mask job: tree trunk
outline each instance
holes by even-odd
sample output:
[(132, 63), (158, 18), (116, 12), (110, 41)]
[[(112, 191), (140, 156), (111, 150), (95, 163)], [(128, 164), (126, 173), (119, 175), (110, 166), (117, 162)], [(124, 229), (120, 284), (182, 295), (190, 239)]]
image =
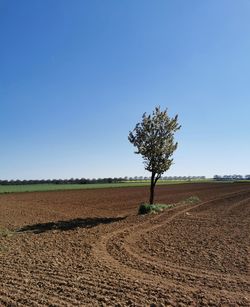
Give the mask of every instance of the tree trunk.
[(155, 180), (155, 173), (152, 173), (151, 178), (150, 194), (150, 198), (149, 202), (151, 206), (152, 205), (154, 201), (154, 196)]

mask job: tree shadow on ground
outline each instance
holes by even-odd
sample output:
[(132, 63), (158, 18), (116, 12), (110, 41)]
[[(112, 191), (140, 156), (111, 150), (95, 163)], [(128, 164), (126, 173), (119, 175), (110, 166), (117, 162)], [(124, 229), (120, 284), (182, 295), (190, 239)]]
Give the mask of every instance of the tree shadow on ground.
[(31, 225), (27, 225), (17, 230), (18, 233), (29, 232), (31, 232), (37, 234), (55, 230), (60, 231), (66, 231), (73, 230), (77, 228), (91, 228), (97, 226), (101, 224), (109, 224), (115, 222), (120, 221), (126, 218), (127, 217), (105, 218), (101, 218), (95, 217), (97, 218), (87, 218), (83, 219), (79, 218), (63, 221), (50, 222), (46, 223), (42, 223)]

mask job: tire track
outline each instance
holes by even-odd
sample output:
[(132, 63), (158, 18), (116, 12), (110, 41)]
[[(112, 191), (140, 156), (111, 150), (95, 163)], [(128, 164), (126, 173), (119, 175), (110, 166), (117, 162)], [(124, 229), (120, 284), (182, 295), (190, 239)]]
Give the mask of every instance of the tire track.
[[(249, 191), (242, 191), (235, 193), (231, 193), (218, 198), (201, 203), (197, 205), (180, 208), (178, 210), (172, 209), (172, 215), (159, 224), (153, 225), (164, 217), (169, 211), (153, 219), (132, 227), (128, 227), (124, 229), (116, 231), (103, 237), (99, 244), (96, 248), (94, 253), (98, 259), (102, 256), (102, 260), (112, 264), (113, 269), (121, 271), (131, 279), (140, 277), (150, 285), (156, 282), (156, 281), (167, 286), (182, 287), (182, 282), (184, 281), (186, 290), (193, 292), (200, 286), (202, 287), (207, 286), (210, 292), (217, 294), (221, 293), (221, 289), (229, 297), (234, 298), (237, 294), (238, 283), (240, 282), (245, 291), (244, 295), (249, 296), (249, 280), (243, 278), (239, 276), (231, 278), (231, 276), (224, 276), (206, 271), (196, 271), (194, 275), (193, 269), (187, 268), (178, 269), (166, 264), (157, 263), (158, 260), (152, 257), (145, 256), (141, 256), (135, 249), (131, 249), (131, 242), (135, 243), (142, 233), (148, 232), (159, 228), (187, 212), (214, 202), (223, 201), (230, 199), (250, 195)], [(193, 286), (186, 287), (187, 277), (191, 275), (190, 281)], [(225, 283), (221, 284), (215, 289), (218, 282), (218, 278)], [(167, 276), (161, 275), (163, 269), (168, 273)], [(144, 273), (140, 270), (148, 268), (146, 271), (152, 271), (149, 273)], [(202, 283), (198, 284), (196, 279), (200, 279), (204, 279)], [(186, 278), (183, 278), (183, 270), (186, 270)], [(207, 285), (208, 278), (212, 284)], [(174, 278), (175, 283), (169, 278)], [(119, 241), (121, 244), (119, 247)], [(229, 285), (229, 290), (227, 289)]]
[[(250, 289), (250, 277), (242, 274), (234, 274), (232, 280), (232, 274), (226, 273), (220, 274), (203, 269), (196, 269), (184, 266), (176, 265), (172, 263), (165, 260), (161, 260), (160, 258), (154, 257), (148, 254), (145, 254), (145, 251), (139, 250), (139, 252), (136, 248), (138, 240), (142, 238), (139, 237), (143, 234), (144, 235), (150, 231), (159, 229), (167, 223), (164, 222), (157, 225), (150, 227), (149, 225), (149, 230), (146, 229), (140, 230), (135, 233), (130, 234), (126, 236), (126, 245), (124, 242), (123, 246), (125, 246), (127, 251), (131, 254), (136, 254), (138, 259), (139, 258), (142, 260), (151, 262), (155, 266), (159, 266), (161, 270), (165, 267), (171, 268), (180, 272), (190, 274), (201, 277), (204, 277), (204, 275), (212, 277), (216, 280), (218, 278), (222, 279), (225, 281), (240, 283), (238, 282), (247, 283), (247, 289)], [(233, 205), (232, 206), (235, 210), (237, 206), (238, 207), (250, 202), (250, 196), (240, 201)], [(228, 210), (230, 213), (230, 207)], [(193, 211), (192, 210), (187, 211)], [(170, 220), (167, 221), (170, 222)], [(231, 195), (230, 198), (231, 200)], [(157, 263), (156, 261), (157, 258)]]
[[(214, 306), (249, 306), (249, 280), (247, 276), (226, 274), (220, 274), (203, 269), (194, 269), (187, 266), (178, 266), (161, 258), (157, 257), (143, 249), (143, 236), (153, 231), (157, 234), (173, 220), (175, 224), (180, 219), (185, 220), (187, 211), (194, 210), (198, 216), (205, 206), (208, 211), (215, 206), (218, 200), (226, 202), (231, 198), (235, 201), (239, 199), (242, 206), (235, 204), (235, 213), (239, 208), (244, 209), (244, 204), (250, 196), (250, 192), (237, 188), (239, 192), (223, 195), (207, 202), (196, 205), (182, 205), (153, 217), (151, 216), (139, 217), (130, 214), (128, 218), (122, 221), (89, 229), (77, 229), (71, 232), (60, 233), (59, 231), (48, 232), (40, 235), (28, 234), (23, 234), (5, 242), (11, 248), (4, 254), (0, 255), (0, 271), (3, 277), (0, 283), (0, 306), (52, 306), (57, 307), (62, 306), (151, 306), (205, 306), (209, 305)], [(201, 214), (200, 219), (207, 223), (211, 220)], [(47, 221), (49, 214), (41, 218)], [(97, 209), (94, 214), (99, 214)], [(218, 212), (223, 211), (219, 207)], [(125, 209), (121, 205), (121, 210)]]

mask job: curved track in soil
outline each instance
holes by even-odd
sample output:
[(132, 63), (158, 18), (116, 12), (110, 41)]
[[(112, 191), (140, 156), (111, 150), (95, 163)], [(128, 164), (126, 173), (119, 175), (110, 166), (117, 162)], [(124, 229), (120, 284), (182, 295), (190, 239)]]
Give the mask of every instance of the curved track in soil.
[(250, 244), (249, 228), (250, 222), (250, 185), (211, 185), (210, 184), (161, 188), (157, 191), (159, 200), (167, 202), (175, 200), (180, 201), (191, 195), (197, 195), (204, 201), (196, 205), (184, 204), (179, 205), (158, 215), (148, 216), (136, 216), (137, 206), (129, 202), (132, 196), (137, 204), (144, 196), (146, 189), (125, 189), (89, 192), (39, 193), (12, 196), (8, 195), (0, 198), (0, 208), (6, 212), (0, 215), (0, 223), (20, 231), (16, 235), (0, 238), (0, 244), (5, 247), (0, 254), (0, 306), (181, 306), (250, 306), (249, 248)]
[[(214, 206), (219, 207), (222, 212), (231, 211), (231, 206), (234, 209), (243, 205), (245, 206), (250, 204), (250, 192), (242, 192), (229, 195), (194, 206), (180, 206), (179, 208), (171, 210), (173, 212), (166, 212), (150, 220), (135, 226), (131, 229), (130, 227), (117, 231), (102, 238), (101, 242), (97, 247), (97, 257), (100, 258), (100, 250), (103, 257), (105, 255), (106, 261), (113, 264), (114, 269), (123, 272), (131, 277), (144, 280), (152, 287), (157, 281), (161, 287), (167, 288), (171, 287), (186, 290), (195, 293), (198, 289), (201, 291), (209, 291), (209, 294), (217, 298), (216, 304), (219, 304), (221, 300), (230, 300), (234, 304), (246, 304), (243, 299), (249, 296), (250, 282), (247, 269), (243, 274), (217, 273), (207, 269), (194, 269), (192, 261), (195, 259), (189, 258), (189, 266), (179, 265), (175, 264), (157, 256), (157, 248), (151, 247), (153, 254), (149, 253), (145, 245), (145, 236), (148, 243), (152, 238), (152, 233), (158, 236), (164, 236), (164, 229), (161, 235), (162, 228), (165, 228), (167, 224), (177, 220), (183, 222), (190, 220), (190, 216), (197, 209), (202, 212), (204, 207), (210, 207), (212, 211)], [(245, 255), (249, 254), (248, 245), (246, 245)], [(217, 216), (217, 219), (228, 218), (224, 216)], [(239, 291), (241, 291), (242, 299), (239, 300)], [(220, 290), (223, 288), (223, 298)], [(192, 223), (196, 221), (193, 217)], [(249, 217), (247, 222), (249, 227)], [(165, 244), (162, 239), (161, 244)], [(245, 229), (246, 233), (249, 230)], [(200, 233), (200, 236), (205, 234)]]

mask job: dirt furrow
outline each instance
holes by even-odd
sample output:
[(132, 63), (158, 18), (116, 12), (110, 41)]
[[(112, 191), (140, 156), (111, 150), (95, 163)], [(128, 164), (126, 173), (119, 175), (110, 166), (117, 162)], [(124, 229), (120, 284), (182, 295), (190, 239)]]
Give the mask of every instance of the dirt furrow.
[[(86, 295), (96, 301), (105, 301), (106, 296), (111, 295), (115, 299), (118, 291), (123, 295), (132, 291), (134, 296), (140, 297), (142, 293), (135, 288), (138, 288), (138, 283), (128, 285), (127, 280), (120, 278), (117, 276), (110, 276), (107, 271), (104, 272), (105, 278), (108, 278), (109, 285), (104, 282), (104, 276), (96, 277), (90, 275), (87, 279), (84, 277), (79, 278), (79, 282), (75, 282), (66, 278), (62, 275), (50, 275), (48, 276), (44, 275), (44, 271), (37, 273), (33, 275), (28, 287), (33, 292), (37, 290), (31, 283), (39, 283), (41, 288), (46, 289), (46, 294), (43, 293), (44, 298), (46, 297), (49, 301), (53, 301), (62, 306), (71, 304), (71, 306), (78, 305), (76, 301), (84, 300)], [(11, 284), (20, 289), (23, 287), (23, 280), (26, 277), (18, 278), (15, 274), (15, 270), (11, 273), (11, 269), (9, 267), (8, 270), (11, 275)], [(8, 287), (10, 283), (6, 282), (4, 286)], [(130, 299), (125, 295), (124, 301)], [(68, 299), (73, 296), (75, 300)], [(118, 298), (121, 302), (122, 297)], [(54, 295), (58, 292), (58, 296)], [(72, 271), (70, 275), (74, 274)], [(29, 273), (27, 277), (30, 277)]]
[(6, 292), (6, 296), (3, 296), (3, 299), (8, 300), (14, 301), (15, 302), (14, 306), (27, 306), (29, 303), (29, 306), (45, 307), (46, 306), (42, 298), (43, 294), (33, 290), (32, 288), (28, 290), (30, 291), (29, 292), (27, 296), (27, 289), (23, 288), (23, 285), (18, 283), (16, 285), (15, 281), (11, 281), (10, 283), (6, 282), (2, 283), (2, 287), (9, 290), (7, 294)]
[[(189, 274), (193, 275), (192, 279), (193, 281), (193, 277), (204, 277), (204, 275), (208, 276), (215, 279), (219, 278), (225, 281), (236, 283), (241, 283), (246, 284), (246, 289), (249, 289), (250, 285), (250, 281), (249, 276), (245, 276), (242, 274), (217, 274), (217, 273), (202, 269), (196, 270), (196, 269), (183, 266), (178, 266), (168, 262), (166, 260), (158, 259), (157, 256), (152, 257), (146, 253), (146, 250), (142, 254), (142, 250), (138, 249), (138, 242), (143, 239), (147, 233), (151, 232), (160, 228), (170, 221), (169, 219), (154, 226), (149, 225), (149, 231), (144, 224), (143, 230), (127, 234), (122, 236), (122, 246), (130, 253), (130, 255), (136, 254), (136, 257), (140, 258), (140, 260), (153, 264), (154, 268), (158, 265), (161, 272), (165, 267), (171, 268), (180, 272)], [(242, 206), (242, 204), (246, 204), (250, 202), (250, 198), (246, 196), (246, 199), (240, 201), (232, 205), (235, 209), (237, 206)], [(117, 245), (120, 240), (117, 237), (115, 240)], [(187, 211), (192, 212), (192, 208)], [(193, 208), (198, 208), (200, 205), (197, 206)], [(223, 197), (223, 202), (225, 200)], [(222, 200), (220, 198), (218, 201)], [(228, 198), (231, 199), (231, 196)], [(123, 249), (123, 253), (125, 252)]]
[[(145, 270), (150, 272), (149, 276), (153, 274), (162, 276), (162, 270), (169, 271), (168, 277), (174, 278), (182, 282), (182, 280), (187, 284), (187, 276), (192, 285), (197, 277), (198, 276), (189, 276), (189, 273), (184, 279), (182, 270), (174, 271), (174, 277), (171, 271), (174, 268), (170, 268), (165, 264), (164, 266), (158, 263), (156, 259), (150, 259), (144, 256), (140, 256), (137, 251), (130, 249), (131, 238), (136, 242), (142, 233), (162, 227), (162, 224), (152, 226), (152, 220), (148, 224), (144, 223), (137, 226), (132, 229), (130, 228), (122, 230), (122, 249), (115, 253), (113, 249), (117, 248), (119, 240), (119, 235), (121, 235), (121, 230), (105, 237), (102, 242), (102, 250), (107, 258), (114, 256), (117, 261), (118, 270), (122, 269), (120, 262), (126, 265), (133, 267), (134, 269)], [(181, 208), (179, 212), (173, 215), (164, 222), (166, 223), (181, 215), (186, 212), (213, 202), (223, 201), (237, 197), (242, 197), (243, 194), (249, 195), (249, 192), (240, 192), (231, 194), (197, 205), (183, 209)], [(219, 276), (221, 280), (221, 275), (216, 275), (209, 286), (208, 279), (215, 275), (208, 274), (204, 276), (204, 272), (198, 277), (202, 277), (203, 281), (200, 285), (204, 287), (205, 285), (209, 288), (214, 287), (214, 283)], [(228, 294), (233, 297), (232, 292), (238, 293), (237, 288), (238, 283), (232, 278), (228, 279), (224, 277), (224, 280), (233, 283)], [(249, 284), (245, 285), (245, 281), (240, 280), (241, 284), (245, 289), (245, 295), (249, 294)], [(227, 289), (228, 284), (224, 285), (220, 282), (218, 290)], [(135, 276), (135, 271), (130, 275)], [(131, 273), (127, 269), (126, 274)], [(219, 292), (213, 289), (213, 293)], [(130, 240), (126, 240), (128, 237)], [(156, 269), (158, 266), (159, 270)]]
[(16, 306), (21, 307), (25, 307), (27, 306), (21, 303), (17, 303), (16, 298), (14, 298), (10, 297), (9, 291), (8, 290), (4, 291), (5, 290), (0, 289), (0, 304), (1, 304), (0, 306), (12, 307)]
[[(83, 191), (69, 191), (0, 195), (0, 227), (20, 231), (16, 234), (0, 237), (0, 247), (3, 246), (0, 255), (0, 306), (55, 306), (104, 306), (170, 306), (174, 307), (195, 306), (250, 306), (249, 297), (250, 289), (249, 262), (250, 184), (223, 184), (188, 184), (158, 187), (156, 193), (158, 203), (183, 203), (156, 216), (137, 216), (138, 204), (147, 200), (148, 188), (135, 188)], [(182, 202), (190, 196), (197, 196), (204, 202), (194, 206)]]
[[(96, 299), (100, 299), (108, 294), (115, 294), (114, 288), (99, 284), (95, 280), (92, 282), (82, 278), (82, 282), (77, 283), (64, 277), (63, 279), (59, 277), (50, 275), (46, 276), (44, 272), (39, 272), (39, 274), (33, 275), (27, 287), (33, 292), (37, 291), (37, 293), (41, 292), (41, 289), (45, 289), (45, 292), (43, 292), (43, 297), (49, 301), (56, 302), (60, 306), (67, 306), (69, 305), (74, 306), (78, 305), (77, 301), (81, 301), (87, 295)], [(12, 272), (10, 284), (7, 280), (4, 284), (7, 288), (8, 286), (13, 285), (19, 289), (23, 289), (23, 278), (19, 278), (15, 275), (15, 271)], [(71, 299), (72, 296), (75, 299)], [(30, 278), (30, 275), (27, 276)], [(36, 285), (39, 284), (39, 286)]]

